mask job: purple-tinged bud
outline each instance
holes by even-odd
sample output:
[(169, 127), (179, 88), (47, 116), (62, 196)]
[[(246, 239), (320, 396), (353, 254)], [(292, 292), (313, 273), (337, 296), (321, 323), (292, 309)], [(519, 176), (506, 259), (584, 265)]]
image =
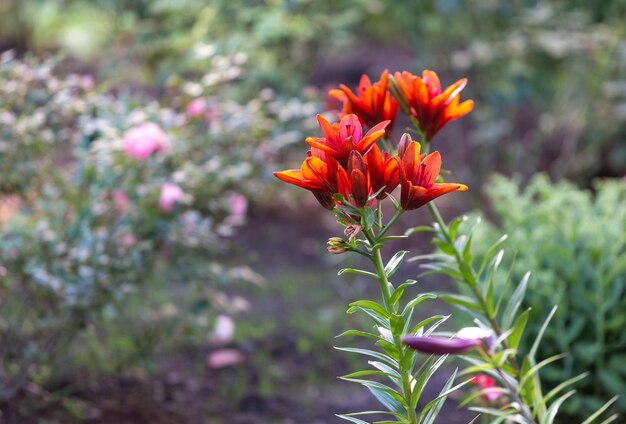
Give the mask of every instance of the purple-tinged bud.
[(403, 158), (407, 148), (408, 148), (409, 144), (413, 141), (411, 137), (408, 133), (404, 133), (401, 138), (398, 144), (397, 151), (399, 158)]
[(456, 337), (461, 339), (474, 340), (480, 340), (482, 347), (486, 350), (490, 349), (494, 341), (494, 335), (493, 331), (486, 329), (478, 327), (466, 327), (457, 332)]
[(430, 337), (408, 336), (403, 337), (402, 342), (408, 346), (421, 352), (440, 355), (445, 354), (462, 354), (478, 347), (488, 350), (493, 342), (493, 333), (489, 330), (484, 329), (477, 327), (467, 327), (459, 331), (455, 338)]
[(408, 346), (420, 352), (439, 355), (448, 354), (463, 354), (477, 347), (481, 344), (481, 341), (477, 339), (473, 340), (463, 339), (449, 339), (437, 337), (404, 336), (401, 341)]

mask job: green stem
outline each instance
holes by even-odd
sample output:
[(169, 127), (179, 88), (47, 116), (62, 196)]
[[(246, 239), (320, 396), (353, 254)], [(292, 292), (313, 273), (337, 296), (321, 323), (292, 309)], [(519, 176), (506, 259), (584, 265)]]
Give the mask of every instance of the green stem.
[[(398, 371), (401, 377), (403, 396), (406, 401), (409, 424), (418, 424), (416, 409), (411, 406), (412, 391), (411, 384), (412, 371), (411, 367), (403, 367), (403, 358), (407, 351), (402, 343), (401, 338), (402, 334), (396, 334), (390, 320), (389, 330), (392, 334), (394, 344), (400, 355), (397, 365)], [(384, 263), (381, 252), (381, 247), (380, 245), (374, 249), (370, 258), (375, 268), (382, 294), (383, 302), (385, 309), (390, 315), (397, 314), (398, 310), (397, 303), (391, 306), (391, 291), (390, 289), (391, 285), (386, 275)], [(363, 232), (371, 246), (377, 246), (383, 234), (382, 230), (377, 238), (371, 229), (365, 229)], [(394, 222), (390, 221), (385, 228), (388, 228)], [(396, 215), (400, 216), (397, 211)]]
[(497, 363), (493, 363), (494, 367), (499, 375), (502, 382), (506, 387), (510, 395), (513, 399), (519, 406), (521, 415), (526, 419), (528, 424), (536, 424), (532, 414), (528, 407), (522, 400), (515, 389), (509, 382), (506, 377), (501, 367)]
[[(473, 281), (470, 281), (464, 277), (463, 278), (467, 285), (472, 291), (476, 299), (479, 303), (483, 311), (484, 315), (488, 320), (493, 330), (498, 337), (503, 333), (498, 323), (490, 313), (486, 300), (475, 284), (477, 278), (474, 270), (471, 264), (467, 264), (469, 269), (470, 268)], [(431, 213), (436, 222), (439, 226), (441, 231), (449, 244), (454, 246), (454, 241), (451, 236), (449, 230), (436, 206), (433, 202), (429, 202), (428, 206)], [(464, 261), (461, 255), (455, 247), (454, 249), (456, 260), (459, 265)], [(517, 370), (517, 366), (515, 366), (516, 372)]]
[[(390, 303), (391, 293), (388, 280), (385, 273), (383, 261), (379, 246), (374, 249), (370, 257), (375, 267), (382, 296), (385, 309), (389, 312), (393, 312)], [(371, 229), (366, 229), (362, 231), (372, 247), (378, 245), (378, 240)]]
[(386, 225), (380, 232), (378, 237), (380, 240), (402, 215), (405, 211), (402, 209), (397, 209), (394, 215)]

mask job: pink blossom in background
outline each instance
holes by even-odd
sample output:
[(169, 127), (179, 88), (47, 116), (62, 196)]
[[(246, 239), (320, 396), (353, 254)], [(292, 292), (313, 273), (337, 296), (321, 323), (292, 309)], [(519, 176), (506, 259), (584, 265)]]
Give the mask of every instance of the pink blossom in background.
[(483, 396), (489, 401), (493, 401), (499, 398), (503, 394), (499, 391), (499, 387), (495, 383), (495, 379), (484, 374), (478, 374), (470, 383), (476, 385), (482, 390), (487, 390)]
[(86, 74), (84, 75), (83, 75), (81, 80), (83, 88), (86, 90), (90, 90), (90, 89), (94, 88), (96, 83), (95, 78), (92, 74)]
[(128, 130), (125, 134), (122, 141), (124, 150), (130, 155), (139, 160), (144, 160), (156, 152), (165, 152), (170, 148), (170, 143), (166, 133), (157, 125), (151, 122), (147, 122), (134, 127)]
[(124, 192), (120, 190), (114, 190), (112, 194), (113, 201), (115, 205), (116, 210), (119, 214), (123, 214), (127, 211), (130, 204), (130, 200)]
[(138, 240), (138, 239), (133, 233), (127, 232), (122, 235), (119, 240), (121, 246), (128, 248), (132, 247), (137, 244)]
[(171, 212), (173, 209), (175, 204), (184, 200), (186, 196), (183, 190), (177, 185), (173, 183), (167, 182), (162, 187), (160, 196), (159, 201), (159, 207), (162, 211), (167, 212)]
[(229, 200), (230, 204), (230, 215), (226, 219), (226, 223), (233, 225), (242, 225), (245, 221), (248, 206), (248, 202), (245, 196), (238, 193), (232, 194)]
[(208, 354), (207, 359), (207, 363), (209, 367), (215, 369), (219, 369), (234, 366), (240, 363), (245, 359), (243, 354), (239, 350), (233, 349), (219, 349)]
[(205, 99), (198, 98), (191, 101), (188, 105), (186, 111), (187, 117), (192, 118), (199, 117), (207, 111), (207, 103)]

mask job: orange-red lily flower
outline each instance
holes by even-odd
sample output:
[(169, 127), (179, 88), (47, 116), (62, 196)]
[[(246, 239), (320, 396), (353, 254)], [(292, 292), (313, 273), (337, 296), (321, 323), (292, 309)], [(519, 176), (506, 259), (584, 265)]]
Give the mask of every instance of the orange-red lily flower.
[(420, 155), (420, 144), (414, 141), (408, 144), (408, 146), (402, 158), (396, 156), (396, 160), (398, 160), (401, 189), (401, 205), (404, 210), (409, 210), (416, 209), (441, 196), (447, 193), (455, 191), (466, 191), (468, 187), (462, 184), (438, 183), (435, 182), (439, 174), (441, 166), (441, 155), (436, 151), (424, 157)]
[(363, 155), (367, 153), (372, 147), (384, 134), (384, 130), (390, 121), (384, 121), (374, 125), (364, 136), (361, 122), (356, 115), (351, 114), (343, 117), (339, 123), (332, 125), (322, 116), (318, 115), (318, 122), (324, 135), (324, 138), (310, 137), (305, 140), (311, 146), (327, 152), (337, 160), (343, 167), (347, 169), (349, 156), (352, 151), (356, 151)]
[[(474, 103), (470, 99), (459, 104), (460, 93), (468, 82), (465, 78), (457, 81), (442, 92), (440, 82), (436, 73), (429, 70), (424, 70), (421, 78), (408, 72), (395, 72), (394, 77), (396, 85), (400, 90), (399, 96), (403, 96), (409, 109), (406, 113), (410, 113), (416, 120), (427, 141), (431, 140), (437, 132), (449, 122), (465, 115), (472, 111)], [(402, 99), (399, 104), (405, 104)]]
[(273, 173), (276, 177), (283, 181), (311, 191), (322, 206), (331, 210), (336, 206), (332, 195), (339, 192), (338, 175), (338, 163), (331, 155), (319, 149), (312, 148), (308, 156), (302, 164), (300, 169), (287, 170)]
[(386, 69), (382, 74), (379, 81), (372, 84), (371, 80), (367, 75), (363, 75), (357, 88), (355, 93), (348, 87), (342, 83), (339, 89), (333, 89), (329, 91), (329, 95), (344, 103), (340, 116), (345, 116), (349, 114), (356, 114), (361, 122), (371, 128), (375, 126), (380, 122), (387, 120), (391, 122), (386, 129), (387, 136), (391, 132), (392, 126), (397, 114), (398, 106), (397, 101), (389, 94), (388, 87), (389, 73)]
[(368, 167), (371, 190), (375, 193), (385, 187), (384, 190), (377, 195), (377, 199), (383, 199), (397, 187), (399, 183), (398, 162), (387, 152), (382, 152), (375, 144), (370, 151), (366, 154), (365, 159)]

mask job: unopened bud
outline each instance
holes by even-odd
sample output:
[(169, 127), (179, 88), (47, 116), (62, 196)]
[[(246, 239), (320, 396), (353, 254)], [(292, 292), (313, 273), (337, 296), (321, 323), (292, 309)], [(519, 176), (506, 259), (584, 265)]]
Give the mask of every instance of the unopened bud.
[(393, 76), (389, 75), (389, 88), (391, 92), (396, 99), (400, 108), (405, 115), (410, 116), (412, 115), (411, 110), (411, 106), (410, 108), (409, 102), (404, 91), (400, 85)]
[(456, 337), (451, 339), (431, 336), (426, 337), (416, 336), (407, 336), (403, 337), (402, 342), (412, 348), (421, 352), (440, 355), (445, 354), (462, 354), (467, 352), (476, 348), (481, 348), (486, 351), (491, 347), (493, 334), (490, 330), (474, 327), (469, 327), (463, 329), (457, 333)]
[(337, 254), (341, 254), (346, 252), (349, 250), (349, 246), (346, 241), (339, 237), (333, 237), (328, 240), (327, 245), (327, 249), (328, 253)]
[(348, 238), (350, 242), (362, 231), (364, 227), (356, 224), (350, 224), (352, 225), (348, 225), (344, 230), (344, 233)]
[(406, 150), (412, 141), (413, 141), (409, 133), (404, 133), (401, 138), (397, 148), (398, 156), (402, 159), (404, 155), (406, 151)]

